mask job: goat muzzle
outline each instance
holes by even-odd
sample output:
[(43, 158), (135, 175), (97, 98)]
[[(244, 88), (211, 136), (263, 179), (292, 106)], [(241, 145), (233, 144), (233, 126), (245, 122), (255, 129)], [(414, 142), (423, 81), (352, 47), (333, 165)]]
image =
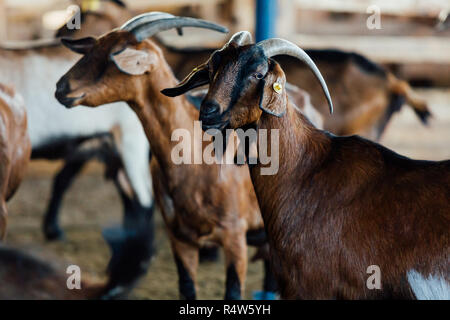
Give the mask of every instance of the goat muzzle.
[(76, 105), (76, 103), (85, 97), (85, 96), (84, 92), (81, 96), (77, 97), (68, 97), (68, 95), (71, 91), (70, 86), (67, 81), (63, 78), (64, 79), (59, 80), (57, 84), (57, 87), (55, 93), (55, 97), (58, 101), (59, 102), (67, 108), (70, 108)]
[(222, 130), (228, 125), (228, 121), (224, 120), (223, 114), (219, 111), (221, 110), (220, 105), (216, 101), (212, 101), (208, 100), (203, 102), (200, 110), (200, 114), (199, 118), (202, 122), (202, 127), (204, 131), (211, 129), (217, 129)]
[(79, 101), (85, 97), (85, 94), (80, 95), (82, 96), (76, 97), (71, 97), (63, 96), (59, 97), (55, 95), (56, 99), (63, 105), (67, 108), (69, 109), (73, 107), (78, 104)]

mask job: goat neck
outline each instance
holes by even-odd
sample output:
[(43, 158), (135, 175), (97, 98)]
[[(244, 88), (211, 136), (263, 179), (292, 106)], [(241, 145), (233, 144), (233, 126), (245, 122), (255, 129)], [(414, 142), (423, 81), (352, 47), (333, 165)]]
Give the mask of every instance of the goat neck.
[(177, 81), (170, 68), (161, 53), (157, 71), (144, 75), (145, 81), (140, 83), (142, 86), (140, 93), (134, 100), (129, 102), (130, 106), (134, 109), (142, 123), (146, 134), (152, 148), (152, 152), (156, 155), (159, 162), (170, 166), (174, 165), (170, 157), (173, 144), (177, 143), (170, 140), (174, 129), (187, 129), (193, 138), (193, 125), (195, 120), (198, 119), (198, 112), (190, 103), (185, 96), (181, 96), (174, 98), (170, 98), (160, 93), (161, 89), (176, 85)]
[[(270, 144), (271, 138), (271, 130), (275, 129), (279, 129), (279, 171), (274, 175), (261, 175), (261, 168), (263, 165), (259, 162), (250, 169), (251, 176), (262, 212), (268, 214), (279, 211), (277, 207), (284, 204), (283, 199), (289, 198), (291, 195), (285, 193), (285, 187), (278, 184), (287, 182), (300, 188), (312, 175), (314, 171), (326, 158), (331, 145), (331, 140), (327, 133), (321, 131), (315, 128), (304, 115), (296, 110), (288, 100), (285, 116), (278, 117), (265, 113), (262, 114), (257, 124), (257, 129), (267, 129), (268, 153), (272, 152)], [(274, 196), (264, 196), (271, 193)], [(279, 201), (272, 201), (277, 198)]]

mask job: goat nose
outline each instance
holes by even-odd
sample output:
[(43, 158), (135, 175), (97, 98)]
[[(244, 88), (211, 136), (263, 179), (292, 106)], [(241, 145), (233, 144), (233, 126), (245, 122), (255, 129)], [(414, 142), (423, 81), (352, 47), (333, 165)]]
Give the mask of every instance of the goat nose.
[(217, 102), (213, 101), (205, 101), (202, 106), (201, 110), (200, 115), (203, 119), (203, 117), (209, 118), (216, 115), (220, 112), (220, 106)]
[(222, 118), (221, 109), (219, 104), (215, 101), (208, 100), (203, 103), (201, 107), (200, 115), (200, 119), (202, 122), (202, 128), (205, 132), (209, 129), (217, 129), (222, 130), (226, 124)]
[(56, 85), (56, 90), (55, 94), (60, 96), (65, 94), (69, 92), (70, 92), (70, 87), (68, 81), (65, 81), (67, 80), (63, 78), (59, 80)]

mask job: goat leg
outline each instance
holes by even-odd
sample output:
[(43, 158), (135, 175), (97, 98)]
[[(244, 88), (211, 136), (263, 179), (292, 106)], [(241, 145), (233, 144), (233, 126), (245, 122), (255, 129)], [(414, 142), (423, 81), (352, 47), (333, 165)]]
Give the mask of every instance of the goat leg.
[(6, 204), (3, 200), (0, 206), (0, 241), (1, 241), (5, 240), (6, 236), (7, 218), (7, 211)]
[(122, 201), (124, 209), (123, 223), (124, 229), (130, 232), (138, 234), (145, 238), (150, 252), (154, 252), (154, 206), (149, 207), (149, 208), (142, 206), (133, 192), (127, 176), (125, 172), (121, 167), (117, 167), (112, 177), (115, 185), (116, 186)]
[(265, 271), (264, 280), (264, 284), (263, 286), (264, 292), (269, 292), (273, 293), (277, 292), (277, 283), (271, 267), (269, 259), (265, 259), (264, 262), (264, 273)]
[(179, 280), (179, 287), (180, 299), (191, 300), (196, 300), (196, 280), (199, 256), (199, 248), (192, 245), (178, 240), (172, 235), (170, 237), (172, 249), (177, 268)]
[(225, 255), (226, 271), (226, 285), (225, 300), (237, 300), (241, 299), (245, 288), (245, 284), (247, 269), (247, 253), (246, 232), (245, 230), (241, 230), (236, 226), (230, 234), (224, 236), (223, 245)]
[(44, 234), (47, 240), (52, 240), (61, 239), (63, 236), (63, 232), (59, 225), (58, 218), (63, 197), (65, 193), (72, 183), (74, 179), (81, 170), (88, 159), (84, 159), (80, 157), (76, 159), (67, 160), (62, 170), (55, 176), (53, 184), (51, 199), (44, 217), (43, 226)]

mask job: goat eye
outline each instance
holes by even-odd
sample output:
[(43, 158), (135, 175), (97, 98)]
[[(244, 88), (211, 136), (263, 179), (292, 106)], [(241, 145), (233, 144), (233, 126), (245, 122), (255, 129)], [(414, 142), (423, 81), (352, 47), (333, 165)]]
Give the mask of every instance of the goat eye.
[(258, 73), (254, 73), (253, 76), (254, 77), (257, 79), (262, 79), (263, 77), (263, 75), (261, 73), (257, 72)]

